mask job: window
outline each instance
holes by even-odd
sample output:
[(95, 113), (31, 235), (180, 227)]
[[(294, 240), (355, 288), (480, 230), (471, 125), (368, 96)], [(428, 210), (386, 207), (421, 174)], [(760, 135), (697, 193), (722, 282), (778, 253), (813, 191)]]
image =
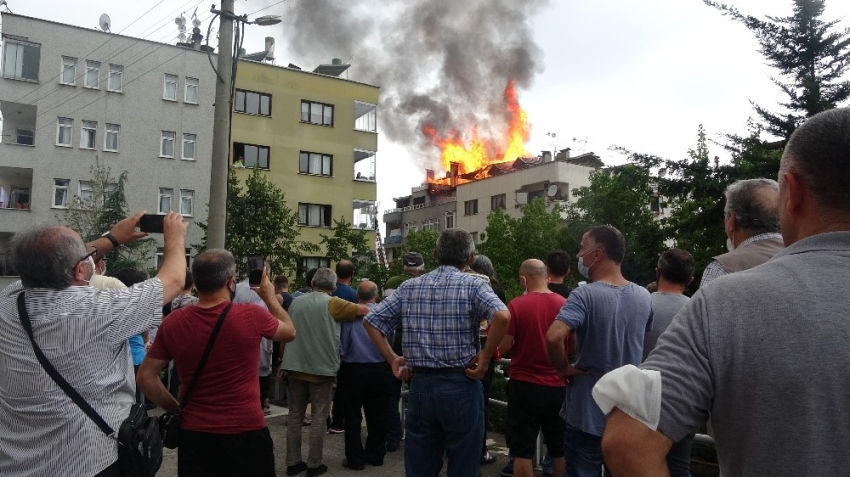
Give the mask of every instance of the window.
[(451, 229), (455, 227), (454, 223), (455, 221), (455, 216), (454, 212), (447, 212), (445, 218), (445, 229)]
[(165, 214), (172, 210), (171, 204), (173, 189), (169, 188), (159, 188), (158, 211), (159, 214)]
[(478, 212), (478, 200), (476, 199), (474, 200), (469, 200), (464, 202), (464, 215), (476, 215)]
[(303, 276), (309, 270), (315, 268), (329, 268), (330, 262), (328, 258), (324, 257), (302, 257), (299, 270), (297, 270), (297, 276)]
[(118, 92), (122, 91), (123, 85), (123, 66), (119, 65), (109, 64), (109, 73), (107, 91)]
[(318, 153), (314, 153), (305, 151), (301, 151), (299, 157), (299, 173), (316, 175), (331, 176), (332, 174), (332, 156)]
[(269, 147), (239, 143), (234, 143), (234, 150), (235, 164), (241, 162), (242, 166), (246, 168), (253, 168), (256, 163), (260, 169), (269, 169)]
[(65, 146), (71, 147), (71, 140), (73, 125), (73, 119), (60, 117), (57, 121), (57, 134), (56, 145)]
[(355, 104), (355, 129), (357, 130), (371, 132), (377, 132), (377, 115), (376, 117), (377, 106), (373, 104), (356, 101)]
[(439, 232), (439, 226), (440, 222), (439, 219), (430, 219), (432, 220), (423, 221), (423, 224), (422, 229), (424, 230), (428, 230), (435, 231)]
[(194, 160), (196, 151), (196, 134), (187, 134), (183, 133), (182, 159), (189, 160)]
[(177, 92), (178, 76), (169, 74), (164, 74), (164, 82), (163, 99), (173, 101), (177, 101)]
[(79, 192), (78, 196), (82, 205), (90, 205), (92, 202), (92, 198), (93, 196), (91, 183), (88, 181), (79, 181)]
[(16, 144), (23, 145), (34, 146), (34, 131), (30, 129), (22, 128), (16, 128)]
[(176, 136), (176, 133), (172, 131), (161, 131), (161, 146), (160, 157), (170, 158), (174, 158), (174, 144)]
[(191, 78), (187, 77), (185, 80), (184, 101), (186, 103), (197, 104), (199, 95), (199, 80), (196, 78)]
[(75, 85), (75, 81), (77, 58), (62, 56), (62, 69), (60, 77), (60, 83), (67, 85)]
[(63, 208), (67, 207), (68, 199), (68, 187), (71, 180), (65, 179), (54, 179), (53, 194), (54, 192), (53, 207), (56, 208)]
[(374, 151), (358, 150), (354, 150), (354, 180), (372, 181), (376, 181), (376, 154)]
[(236, 96), (235, 111), (250, 114), (269, 116), (271, 115), (271, 96), (267, 94), (242, 90), (236, 90)]
[(194, 190), (186, 190), (180, 189), (180, 214), (184, 216), (192, 216), (193, 214)]
[(506, 194), (501, 194), (497, 195), (491, 196), (491, 210), (495, 210), (499, 209), (504, 210), (506, 209)]
[[(164, 248), (158, 246), (155, 256), (155, 267), (157, 270), (161, 268), (164, 258)], [(185, 249), (185, 254), (187, 266), (191, 267), (191, 251), (190, 247)]]
[(371, 216), (372, 209), (375, 205), (375, 201), (361, 200), (353, 200), (353, 210), (352, 227), (362, 229), (371, 228)]
[(106, 131), (104, 149), (106, 151), (118, 152), (119, 148), (119, 141), (120, 125), (106, 123)]
[(418, 226), (416, 222), (413, 222), (409, 223), (405, 223), (404, 228), (404, 234), (405, 238), (410, 232), (415, 232), (418, 230)]
[(333, 105), (326, 104), (307, 101), (302, 101), (301, 120), (303, 122), (320, 125), (333, 126)]
[(100, 62), (88, 60), (86, 62), (85, 87), (90, 88), (99, 88), (99, 78)]
[(310, 204), (300, 203), (298, 204), (299, 220), (299, 225), (306, 226), (328, 227), (331, 226), (331, 205)]
[(20, 41), (4, 36), (3, 38), (5, 45), (3, 55), (3, 77), (7, 78), (33, 81), (37, 82), (38, 78), (40, 57), (40, 45), (38, 44)]
[(662, 204), (662, 200), (660, 196), (655, 192), (650, 198), (650, 211), (655, 214), (659, 214), (663, 212)]
[(479, 233), (477, 232), (473, 232), (470, 234), (472, 238), (474, 243), (477, 244), (479, 243)]
[(91, 121), (82, 121), (81, 130), (80, 148), (87, 149), (94, 149), (96, 142), (95, 143), (97, 127), (97, 122)]

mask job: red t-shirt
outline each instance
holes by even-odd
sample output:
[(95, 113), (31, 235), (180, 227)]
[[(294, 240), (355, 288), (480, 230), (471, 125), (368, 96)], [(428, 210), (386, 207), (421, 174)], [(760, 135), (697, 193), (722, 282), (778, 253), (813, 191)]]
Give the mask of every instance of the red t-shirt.
[[(234, 303), (226, 317), (196, 386), (185, 408), (181, 413), (181, 429), (222, 434), (233, 434), (266, 428), (265, 418), (259, 402), (259, 354), (261, 336), (270, 339), (275, 335), (279, 321), (265, 309), (255, 304)], [(219, 316), (228, 302), (207, 309), (194, 305), (174, 311), (162, 322), (153, 345), (147, 354), (152, 358), (166, 361), (173, 360), (179, 374), (181, 396), (185, 393), (206, 347)]]
[[(550, 363), (547, 351), (546, 334), (550, 326), (554, 321), (566, 299), (557, 293), (546, 293), (532, 292), (512, 300), (507, 306), (512, 317), (506, 334), (514, 337), (513, 352), (510, 367), (510, 377), (515, 380), (553, 387), (565, 387), (564, 383)], [(565, 347), (571, 337), (566, 336)]]

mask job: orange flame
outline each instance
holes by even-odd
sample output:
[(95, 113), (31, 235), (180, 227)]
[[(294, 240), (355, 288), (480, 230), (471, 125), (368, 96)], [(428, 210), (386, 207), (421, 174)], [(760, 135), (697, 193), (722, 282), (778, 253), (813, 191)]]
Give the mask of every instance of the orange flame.
[(477, 126), (472, 126), (468, 144), (457, 129), (451, 129), (445, 134), (438, 132), (436, 128), (428, 124), (423, 125), (422, 132), (441, 151), (441, 163), (445, 170), (449, 171), (453, 162), (460, 163), (460, 173), (467, 173), (479, 170), (491, 164), (514, 160), (519, 157), (528, 157), (525, 145), (529, 138), (530, 130), (527, 115), (519, 104), (515, 87), (515, 81), (510, 80), (504, 91), (504, 98), (508, 123), (508, 129), (503, 137), (492, 139), (479, 137)]

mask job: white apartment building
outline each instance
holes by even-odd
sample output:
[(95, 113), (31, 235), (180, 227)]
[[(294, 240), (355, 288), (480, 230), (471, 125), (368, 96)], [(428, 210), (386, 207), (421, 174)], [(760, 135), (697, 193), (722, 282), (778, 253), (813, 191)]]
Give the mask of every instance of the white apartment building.
[[(75, 195), (85, 199), (90, 194), (89, 173), (97, 158), (116, 177), (127, 170), (126, 196), (129, 211), (145, 210), (149, 213), (179, 212), (191, 222), (206, 221), (209, 191), (215, 79), (206, 52), (7, 13), (2, 13), (2, 58), (0, 62), (0, 113), (3, 119), (0, 153), (0, 275), (9, 275), (3, 255), (13, 234), (31, 224), (58, 221)], [(203, 234), (198, 226), (190, 224), (186, 247), (200, 242)]]

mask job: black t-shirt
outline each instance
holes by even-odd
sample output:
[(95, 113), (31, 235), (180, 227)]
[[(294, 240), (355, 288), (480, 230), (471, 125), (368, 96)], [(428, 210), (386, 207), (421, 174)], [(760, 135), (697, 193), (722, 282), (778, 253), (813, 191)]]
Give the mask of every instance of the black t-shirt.
[(570, 287), (565, 284), (561, 283), (548, 283), (549, 290), (562, 296), (567, 299), (572, 290)]

